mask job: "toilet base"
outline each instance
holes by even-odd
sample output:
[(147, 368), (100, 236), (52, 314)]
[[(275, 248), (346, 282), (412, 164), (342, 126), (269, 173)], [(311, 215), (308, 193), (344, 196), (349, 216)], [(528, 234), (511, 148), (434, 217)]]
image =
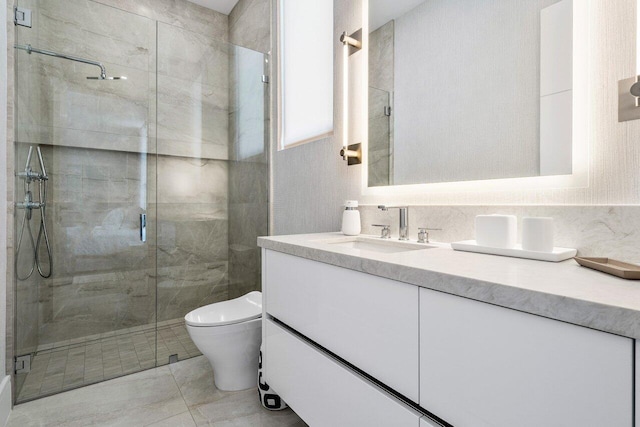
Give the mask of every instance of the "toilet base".
[(257, 386), (258, 376), (257, 377), (258, 361), (256, 357), (255, 362), (240, 364), (236, 363), (232, 364), (220, 364), (212, 365), (214, 376), (214, 383), (217, 389), (224, 391), (238, 391), (253, 388)]
[(259, 349), (262, 337), (261, 330), (261, 318), (245, 322), (217, 327), (193, 327), (187, 324), (187, 329), (194, 343), (208, 360), (213, 370), (215, 387), (223, 391), (237, 391), (256, 387), (258, 379), (257, 374), (259, 358)]

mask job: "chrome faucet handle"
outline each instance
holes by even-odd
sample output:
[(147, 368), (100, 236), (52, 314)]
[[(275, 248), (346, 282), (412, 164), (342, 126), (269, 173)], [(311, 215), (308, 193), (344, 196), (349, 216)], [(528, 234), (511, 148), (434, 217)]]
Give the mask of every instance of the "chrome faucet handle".
[(391, 235), (390, 229), (390, 225), (378, 224), (372, 224), (373, 227), (382, 227), (380, 238), (385, 239), (390, 239)]
[(419, 230), (418, 237), (418, 243), (430, 243), (429, 240), (429, 231), (440, 231), (443, 229), (439, 228), (435, 228), (419, 227), (418, 230)]

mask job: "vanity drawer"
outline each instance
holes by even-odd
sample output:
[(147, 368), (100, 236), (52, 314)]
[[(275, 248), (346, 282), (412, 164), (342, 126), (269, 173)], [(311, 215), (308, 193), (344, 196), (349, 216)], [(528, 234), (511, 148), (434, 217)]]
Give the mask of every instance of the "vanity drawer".
[(418, 372), (418, 287), (273, 251), (267, 250), (263, 284), (266, 312), (298, 332), (314, 341), (413, 401), (418, 402), (419, 377)]
[(496, 306), (425, 289), (420, 289), (421, 379), (420, 406), (458, 427), (479, 427), (600, 426), (631, 427), (633, 423), (633, 340), (602, 332)]
[(309, 426), (370, 426), (419, 427), (421, 415), (345, 366), (341, 364), (279, 326), (270, 320), (265, 320), (263, 324), (266, 339), (263, 359), (264, 365), (265, 380), (297, 413)]

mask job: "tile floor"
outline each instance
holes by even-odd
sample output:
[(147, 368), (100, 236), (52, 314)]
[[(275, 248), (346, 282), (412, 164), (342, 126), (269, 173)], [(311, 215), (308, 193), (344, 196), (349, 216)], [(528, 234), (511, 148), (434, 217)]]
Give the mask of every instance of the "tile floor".
[(182, 319), (178, 321), (166, 322), (158, 326), (157, 335), (157, 366), (156, 362), (156, 340), (155, 325), (149, 328), (139, 328), (105, 336), (99, 339), (38, 350), (32, 360), (31, 370), (27, 375), (16, 375), (17, 391), (17, 402), (22, 402), (106, 380), (161, 365), (168, 364), (170, 355), (177, 354), (180, 361), (200, 354), (188, 335)]
[(307, 425), (290, 409), (272, 412), (261, 408), (256, 388), (237, 392), (224, 392), (216, 389), (213, 380), (213, 373), (208, 362), (202, 355), (194, 358), (47, 397), (15, 406), (8, 423), (8, 427), (53, 426), (161, 426), (174, 427), (181, 426), (252, 427), (303, 427)]

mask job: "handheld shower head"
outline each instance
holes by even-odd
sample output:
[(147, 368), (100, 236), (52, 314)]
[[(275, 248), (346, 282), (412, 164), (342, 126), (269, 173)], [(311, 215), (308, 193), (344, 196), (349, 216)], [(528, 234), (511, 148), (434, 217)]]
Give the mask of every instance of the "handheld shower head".
[(38, 145), (37, 149), (37, 153), (41, 170), (41, 175), (44, 180), (48, 179), (48, 178), (45, 167), (43, 158), (40, 147)]

